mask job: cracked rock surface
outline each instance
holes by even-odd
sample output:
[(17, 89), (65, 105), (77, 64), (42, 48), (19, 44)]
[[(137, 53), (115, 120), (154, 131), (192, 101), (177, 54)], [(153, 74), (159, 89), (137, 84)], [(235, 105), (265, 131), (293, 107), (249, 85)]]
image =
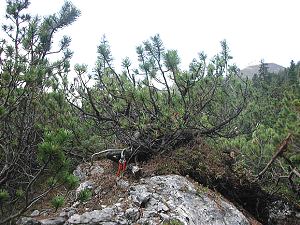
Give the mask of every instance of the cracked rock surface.
[(121, 202), (115, 204), (107, 207), (101, 210), (95, 210), (79, 214), (75, 214), (68, 219), (65, 223), (67, 225), (74, 225), (89, 224), (91, 225), (102, 224), (106, 225), (111, 224), (162, 224), (163, 222), (174, 221), (178, 224), (195, 225), (221, 225), (225, 224), (236, 225), (246, 225), (250, 224), (244, 215), (231, 204), (219, 197), (213, 197), (204, 192), (198, 191), (194, 184), (184, 177), (176, 175), (168, 175), (164, 176), (157, 176), (140, 180), (139, 184), (133, 184), (128, 187), (129, 196)]
[(23, 218), (19, 221), (18, 225), (127, 225), (134, 224), (139, 225), (143, 224), (152, 225), (156, 224), (197, 225), (251, 225), (246, 217), (234, 206), (220, 196), (192, 182), (185, 177), (177, 175), (165, 175), (163, 176), (155, 176), (142, 179), (132, 183), (121, 179), (117, 182), (127, 194), (126, 197), (118, 199), (110, 205), (104, 205), (100, 207), (95, 206), (97, 210), (89, 208), (86, 212), (78, 213), (75, 205), (59, 213), (60, 216), (41, 220), (34, 218)]

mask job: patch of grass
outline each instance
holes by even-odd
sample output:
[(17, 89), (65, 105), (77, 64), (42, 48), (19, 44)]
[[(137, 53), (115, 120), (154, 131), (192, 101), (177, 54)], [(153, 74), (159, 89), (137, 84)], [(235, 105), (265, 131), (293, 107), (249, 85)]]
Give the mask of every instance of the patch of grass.
[(64, 204), (65, 200), (63, 196), (58, 196), (54, 197), (51, 201), (51, 203), (53, 207), (55, 210), (56, 213), (58, 209), (58, 208), (62, 207)]
[(89, 200), (90, 198), (91, 200), (92, 195), (92, 191), (88, 189), (87, 189), (80, 191), (78, 195), (78, 200), (81, 202), (85, 202)]
[(164, 225), (184, 225), (184, 223), (177, 219), (169, 219), (171, 220), (164, 221), (163, 224)]
[(10, 196), (7, 190), (1, 189), (0, 190), (0, 203), (2, 203), (9, 200)]
[(208, 187), (206, 186), (202, 186), (202, 185), (198, 187), (196, 191), (196, 194), (201, 197), (203, 196), (201, 195), (208, 193), (210, 191)]

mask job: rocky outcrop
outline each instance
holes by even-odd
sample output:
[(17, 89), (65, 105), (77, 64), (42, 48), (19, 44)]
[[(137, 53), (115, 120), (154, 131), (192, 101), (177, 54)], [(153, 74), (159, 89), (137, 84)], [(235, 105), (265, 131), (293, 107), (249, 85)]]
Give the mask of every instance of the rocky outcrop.
[(33, 218), (27, 217), (22, 217), (17, 223), (17, 224), (26, 225), (64, 225), (66, 221), (67, 220), (63, 217), (55, 217), (47, 219), (38, 220)]
[[(116, 177), (116, 169), (117, 165), (105, 160), (100, 161), (95, 161), (93, 165), (89, 163), (82, 164), (78, 166), (74, 173), (80, 179), (80, 183), (79, 187), (68, 194), (68, 198), (63, 208), (56, 212), (46, 204), (35, 208), (28, 212), (29, 217), (23, 217), (18, 222), (19, 225), (65, 225), (128, 224), (161, 224), (165, 225), (202, 224), (208, 225), (213, 224), (220, 224), (261, 225), (246, 209), (241, 207), (246, 205), (240, 202), (240, 211), (231, 203), (219, 194), (206, 188), (189, 178), (177, 175), (171, 175), (155, 176), (151, 169), (146, 166), (138, 169), (139, 176), (134, 173), (130, 174), (131, 170), (129, 168), (123, 177)], [(267, 203), (260, 205), (265, 207), (259, 207), (250, 197), (245, 203), (251, 203), (255, 210), (261, 210), (260, 214), (265, 214), (264, 220), (258, 217), (263, 224), (282, 225), (298, 225), (300, 221), (300, 211), (292, 205), (278, 198), (267, 199)], [(230, 196), (232, 190), (233, 195), (239, 191), (246, 196), (251, 196), (252, 192), (248, 192), (243, 186), (229, 186), (225, 189)], [(83, 199), (77, 197), (84, 189), (89, 189), (89, 193), (92, 193), (92, 197)], [(258, 201), (266, 201), (263, 195), (256, 195), (261, 197)], [(250, 189), (254, 192), (259, 189)], [(236, 202), (235, 198), (229, 198)]]
[(202, 225), (221, 225), (225, 224), (238, 225), (249, 225), (247, 218), (234, 206), (219, 195), (212, 192), (190, 181), (185, 177), (174, 175), (167, 175), (165, 176), (156, 176), (139, 180), (131, 184), (121, 179), (118, 182), (127, 193), (127, 197), (119, 200), (110, 206), (106, 206), (102, 209), (90, 210), (80, 214), (78, 213), (73, 214), (69, 217), (62, 213), (65, 217), (56, 218), (51, 220), (43, 221), (36, 221), (35, 224), (50, 224), (49, 222), (57, 221), (59, 225), (63, 224), (68, 225), (81, 225), (85, 224), (92, 225), (104, 224), (102, 225), (125, 224), (155, 224)]
[(156, 176), (151, 178), (141, 179), (139, 183), (128, 187), (128, 198), (111, 206), (105, 208), (101, 210), (95, 210), (81, 214), (75, 214), (68, 219), (66, 224), (71, 225), (92, 224), (90, 225), (103, 224), (162, 224), (171, 221), (177, 221), (177, 224), (185, 224), (196, 225), (200, 224), (211, 225), (215, 224), (248, 225), (249, 223), (243, 214), (237, 210), (234, 206), (223, 199), (219, 196), (212, 197), (206, 192), (197, 187), (184, 177), (175, 175), (169, 175), (165, 176)]

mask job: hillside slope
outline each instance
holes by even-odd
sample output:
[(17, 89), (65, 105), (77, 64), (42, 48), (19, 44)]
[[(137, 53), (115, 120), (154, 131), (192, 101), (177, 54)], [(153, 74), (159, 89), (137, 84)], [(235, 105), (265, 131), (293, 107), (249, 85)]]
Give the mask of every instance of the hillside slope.
[[(241, 70), (241, 72), (242, 76), (250, 78), (252, 78), (254, 74), (258, 74), (260, 65), (251, 65), (253, 66), (249, 66)], [(282, 66), (275, 63), (266, 63), (267, 68), (270, 73), (275, 73), (275, 74), (285, 70), (285, 67)]]

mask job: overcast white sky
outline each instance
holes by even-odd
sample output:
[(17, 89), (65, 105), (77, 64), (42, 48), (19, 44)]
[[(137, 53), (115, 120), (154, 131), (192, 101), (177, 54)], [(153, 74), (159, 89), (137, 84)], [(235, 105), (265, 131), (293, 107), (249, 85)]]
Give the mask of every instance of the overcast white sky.
[[(96, 50), (101, 38), (105, 34), (110, 42), (113, 55), (118, 65), (126, 55), (136, 61), (135, 47), (158, 32), (167, 48), (177, 49), (181, 57), (183, 69), (187, 69), (190, 61), (197, 56), (198, 52), (205, 51), (210, 58), (220, 50), (219, 42), (224, 39), (228, 41), (234, 61), (240, 68), (259, 63), (260, 59), (280, 64), (287, 67), (291, 59), (300, 61), (300, 0), (294, 0), (71, 0), (75, 6), (81, 10), (82, 16), (70, 27), (65, 29), (63, 33), (72, 37), (72, 43), (71, 48), (74, 52), (73, 63), (85, 63), (93, 68), (96, 58)], [(46, 15), (59, 10), (65, 0), (31, 0), (30, 11), (35, 14)], [(0, 0), (1, 24), (4, 20), (5, 0)]]

